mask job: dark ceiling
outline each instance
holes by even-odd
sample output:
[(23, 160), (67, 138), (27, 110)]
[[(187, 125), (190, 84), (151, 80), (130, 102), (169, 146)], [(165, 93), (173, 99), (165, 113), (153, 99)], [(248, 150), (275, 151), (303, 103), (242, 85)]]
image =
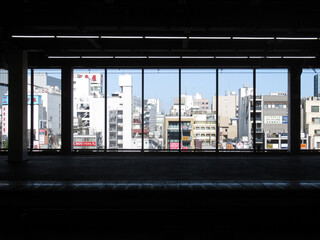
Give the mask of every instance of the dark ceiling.
[[(304, 37), (320, 38), (320, 9), (315, 1), (291, 1), (257, 0), (240, 1), (232, 0), (209, 1), (197, 0), (159, 0), (155, 1), (141, 0), (80, 0), (74, 1), (25, 0), (23, 1), (10, 1), (10, 5), (5, 10), (6, 15), (1, 16), (0, 34), (1, 40), (0, 52), (2, 61), (5, 65), (7, 52), (12, 48), (26, 49), (29, 54), (29, 65), (37, 66), (48, 65), (56, 65), (67, 60), (55, 59), (49, 59), (48, 56), (217, 56), (263, 56), (265, 59), (228, 59), (228, 63), (239, 65), (244, 62), (248, 65), (273, 61), (275, 64), (284, 65), (288, 62), (297, 62), (306, 65), (317, 65), (320, 48), (320, 40), (281, 40), (274, 37)], [(99, 36), (161, 36), (188, 37), (185, 39), (105, 39)], [(81, 39), (67, 38), (13, 38), (12, 35), (89, 36), (98, 36), (98, 38)], [(192, 39), (192, 37), (209, 37), (271, 37), (275, 39), (254, 39), (250, 40), (228, 39)], [(191, 65), (203, 64), (209, 60), (167, 59), (165, 65), (170, 65), (170, 61), (177, 65), (179, 61), (190, 62)], [(315, 56), (315, 59), (280, 59), (267, 59), (266, 56)], [(80, 59), (74, 60), (78, 65), (97, 64), (97, 60)], [(128, 60), (122, 59), (104, 59), (109, 63), (126, 65)], [(137, 59), (134, 64), (148, 65), (147, 60)], [(215, 65), (227, 64), (227, 60), (215, 59)], [(157, 60), (160, 65), (165, 60)]]

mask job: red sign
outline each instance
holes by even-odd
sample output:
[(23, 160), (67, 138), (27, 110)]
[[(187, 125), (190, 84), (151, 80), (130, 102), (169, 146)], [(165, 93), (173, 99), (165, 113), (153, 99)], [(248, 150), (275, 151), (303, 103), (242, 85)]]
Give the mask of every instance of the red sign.
[(73, 146), (96, 146), (96, 142), (73, 142)]
[(179, 149), (179, 142), (170, 142), (170, 149)]

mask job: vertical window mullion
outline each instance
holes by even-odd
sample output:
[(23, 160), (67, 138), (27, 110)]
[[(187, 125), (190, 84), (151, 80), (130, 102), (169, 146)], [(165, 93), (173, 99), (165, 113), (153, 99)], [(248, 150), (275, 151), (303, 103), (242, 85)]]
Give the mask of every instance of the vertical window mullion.
[(141, 95), (142, 101), (142, 114), (141, 119), (142, 117), (141, 126), (141, 131), (142, 133), (141, 138), (142, 148), (141, 146), (141, 151), (144, 152), (144, 68), (142, 68), (142, 93), (141, 91), (142, 97)]
[[(31, 81), (30, 85), (31, 84), (30, 102), (30, 113), (31, 117), (30, 122), (30, 149), (31, 153), (33, 151), (34, 135), (34, 104), (33, 100), (34, 96), (34, 70), (32, 67), (31, 72), (31, 77), (30, 79)], [(27, 103), (27, 109), (28, 107), (28, 101)]]
[(253, 116), (254, 114), (253, 121), (253, 151), (255, 152), (257, 151), (256, 146), (256, 68), (254, 68), (253, 71)]
[(219, 128), (219, 103), (218, 105), (219, 99), (219, 72), (218, 74), (219, 69), (216, 69), (216, 152), (219, 152), (219, 137), (220, 133)]
[(181, 152), (181, 147), (182, 143), (181, 138), (182, 140), (181, 122), (181, 68), (179, 68), (179, 152)]
[(104, 83), (105, 87), (104, 85), (105, 91), (104, 90), (105, 100), (105, 113), (104, 117), (105, 119), (104, 124), (105, 124), (104, 128), (105, 126), (104, 133), (105, 137), (104, 150), (106, 153), (107, 149), (107, 139), (108, 141), (107, 134), (108, 119), (107, 116), (108, 116), (107, 111), (108, 111), (107, 104), (108, 103), (107, 98), (107, 70), (105, 67), (104, 72), (105, 76)]

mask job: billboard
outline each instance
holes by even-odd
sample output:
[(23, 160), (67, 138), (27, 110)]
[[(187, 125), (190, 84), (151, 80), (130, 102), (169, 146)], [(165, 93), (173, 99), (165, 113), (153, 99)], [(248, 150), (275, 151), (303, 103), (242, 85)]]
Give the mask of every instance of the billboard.
[(170, 142), (170, 149), (177, 149), (178, 151), (179, 147), (179, 142)]
[(103, 82), (103, 75), (101, 74), (77, 74), (76, 77), (79, 78), (84, 78), (89, 79), (91, 84), (102, 84)]
[(73, 146), (96, 146), (96, 142), (85, 142), (75, 141), (77, 142), (73, 142)]
[[(42, 101), (41, 95), (34, 95), (33, 100), (33, 104), (35, 105), (39, 105), (43, 102)], [(9, 98), (8, 95), (6, 95), (2, 97), (2, 104), (4, 105), (8, 105)], [(28, 95), (27, 98), (27, 104), (30, 105), (31, 105), (31, 95)]]
[(2, 105), (2, 135), (8, 135), (8, 106), (4, 105), (3, 107)]
[(265, 124), (288, 124), (288, 116), (265, 116), (264, 121)]

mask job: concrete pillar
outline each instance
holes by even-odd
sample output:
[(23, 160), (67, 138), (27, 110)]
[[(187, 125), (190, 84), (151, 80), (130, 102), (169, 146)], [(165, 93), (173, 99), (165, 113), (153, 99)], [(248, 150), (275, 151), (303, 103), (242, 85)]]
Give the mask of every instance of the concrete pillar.
[(9, 67), (8, 65), (9, 73), (9, 130), (9, 135), (8, 139), (9, 149), (9, 154), (8, 158), (9, 162), (21, 162), (27, 158), (27, 140), (28, 142), (27, 133), (27, 52), (23, 50), (17, 49), (13, 49), (9, 51), (8, 59)]
[(61, 76), (62, 78), (62, 118), (61, 116), (62, 121), (61, 132), (61, 141), (62, 143), (61, 150), (63, 154), (70, 154), (72, 153), (73, 145), (73, 137), (72, 139), (73, 133), (73, 70), (71, 66), (63, 66), (61, 70), (62, 72)]
[(300, 82), (300, 78), (302, 71), (302, 67), (298, 65), (294, 65), (289, 67), (288, 78), (288, 102), (289, 106), (288, 111), (288, 133), (289, 137), (288, 148), (289, 152), (294, 153), (300, 153), (300, 137), (301, 139), (300, 131), (301, 133), (300, 126), (300, 95), (301, 91)]

